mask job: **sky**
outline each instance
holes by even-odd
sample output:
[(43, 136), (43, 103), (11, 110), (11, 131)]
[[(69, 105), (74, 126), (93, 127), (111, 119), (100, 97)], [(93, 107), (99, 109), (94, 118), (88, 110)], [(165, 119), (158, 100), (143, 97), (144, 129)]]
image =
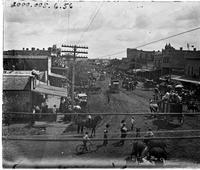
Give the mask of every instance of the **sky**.
[[(88, 58), (122, 58), (126, 57), (126, 48), (132, 48), (172, 35), (195, 28), (200, 26), (200, 2), (143, 2), (105, 2), (101, 1), (91, 2), (71, 2), (73, 7), (74, 8), (60, 9), (55, 9), (54, 4), (59, 1), (48, 1), (50, 8), (32, 7), (10, 7), (13, 1), (9, 0), (5, 0), (3, 5), (4, 11), (4, 41), (3, 48), (4, 50), (28, 48), (35, 47), (40, 49), (49, 47), (56, 43), (59, 48), (63, 44), (88, 46)], [(183, 49), (187, 49), (187, 43), (195, 46), (199, 51), (200, 47), (200, 29), (195, 31), (147, 46), (138, 48), (144, 50), (162, 50), (166, 43), (171, 43), (171, 45), (177, 49), (183, 46)], [(25, 1), (33, 5), (37, 2), (33, 1)], [(60, 0), (59, 7), (63, 5), (64, 2)], [(121, 52), (120, 54), (110, 55), (110, 54)]]

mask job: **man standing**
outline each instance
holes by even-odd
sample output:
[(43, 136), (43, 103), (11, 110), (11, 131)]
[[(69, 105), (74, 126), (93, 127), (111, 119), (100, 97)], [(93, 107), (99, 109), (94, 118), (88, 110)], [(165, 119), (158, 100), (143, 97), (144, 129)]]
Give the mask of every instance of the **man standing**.
[(52, 114), (56, 114), (57, 108), (56, 110), (56, 105), (54, 105), (53, 108), (52, 112), (54, 113)]
[(106, 124), (106, 128), (104, 130), (104, 137), (103, 146), (107, 146), (108, 142), (107, 136), (108, 132), (109, 124)]
[(124, 145), (124, 139), (125, 139), (127, 135), (127, 131), (128, 131), (126, 127), (126, 124), (124, 123), (121, 128), (121, 139), (120, 144), (123, 145)]
[(107, 99), (108, 105), (110, 102), (110, 94), (108, 89), (106, 92)]
[(131, 129), (132, 131), (135, 126), (135, 119), (133, 115), (131, 118)]

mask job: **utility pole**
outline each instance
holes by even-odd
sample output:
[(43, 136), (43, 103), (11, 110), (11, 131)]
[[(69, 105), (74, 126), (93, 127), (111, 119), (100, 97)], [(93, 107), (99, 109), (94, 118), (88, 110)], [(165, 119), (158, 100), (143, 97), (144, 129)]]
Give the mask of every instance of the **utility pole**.
[(84, 46), (68, 45), (62, 45), (62, 47), (72, 48), (72, 50), (65, 50), (61, 52), (73, 53), (73, 56), (69, 57), (68, 55), (67, 59), (69, 59), (73, 58), (72, 69), (72, 78), (71, 91), (72, 105), (72, 109), (74, 109), (74, 96), (75, 80), (75, 63), (77, 58), (85, 58), (87, 57), (77, 56), (77, 54), (88, 54), (88, 52), (86, 51), (77, 51), (77, 49), (87, 49), (89, 48)]

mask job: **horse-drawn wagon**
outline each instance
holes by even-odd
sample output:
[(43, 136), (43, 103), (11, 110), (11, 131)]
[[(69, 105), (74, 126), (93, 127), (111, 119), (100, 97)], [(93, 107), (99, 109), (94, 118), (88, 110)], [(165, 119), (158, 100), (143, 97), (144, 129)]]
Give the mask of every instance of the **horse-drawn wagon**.
[(111, 79), (111, 82), (109, 86), (109, 89), (111, 93), (119, 93), (119, 80), (117, 79)]

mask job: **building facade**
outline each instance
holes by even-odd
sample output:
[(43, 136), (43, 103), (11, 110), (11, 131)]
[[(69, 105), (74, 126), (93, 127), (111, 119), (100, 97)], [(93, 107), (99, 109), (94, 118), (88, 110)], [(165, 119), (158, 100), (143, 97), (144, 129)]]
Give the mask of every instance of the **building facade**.
[(186, 57), (185, 72), (185, 76), (187, 77), (194, 78), (200, 80), (200, 52), (198, 52), (196, 56), (190, 57)]
[[(173, 47), (169, 44), (167, 45), (166, 43), (165, 49), (162, 50), (162, 54), (161, 59), (162, 57), (162, 63), (161, 65), (163, 74), (170, 74), (183, 75), (187, 72), (185, 72), (186, 69), (190, 69), (189, 65), (188, 67), (188, 62), (191, 63), (194, 58), (199, 55), (199, 51), (196, 51), (195, 47), (193, 50), (183, 50), (182, 46), (179, 50), (178, 50)], [(192, 73), (192, 69), (191, 67), (191, 71)], [(196, 65), (195, 67), (197, 67)]]
[(134, 61), (135, 63), (134, 68), (147, 68), (149, 69), (153, 67), (154, 57), (155, 51), (147, 51), (139, 50), (135, 49), (127, 48), (127, 57), (130, 61)]
[(35, 76), (30, 73), (29, 74), (12, 72), (13, 73), (5, 73), (3, 76), (3, 111), (6, 112), (31, 112), (34, 104), (35, 105), (36, 105), (41, 102), (42, 96), (37, 93), (34, 93), (33, 91), (36, 87), (36, 80)]

